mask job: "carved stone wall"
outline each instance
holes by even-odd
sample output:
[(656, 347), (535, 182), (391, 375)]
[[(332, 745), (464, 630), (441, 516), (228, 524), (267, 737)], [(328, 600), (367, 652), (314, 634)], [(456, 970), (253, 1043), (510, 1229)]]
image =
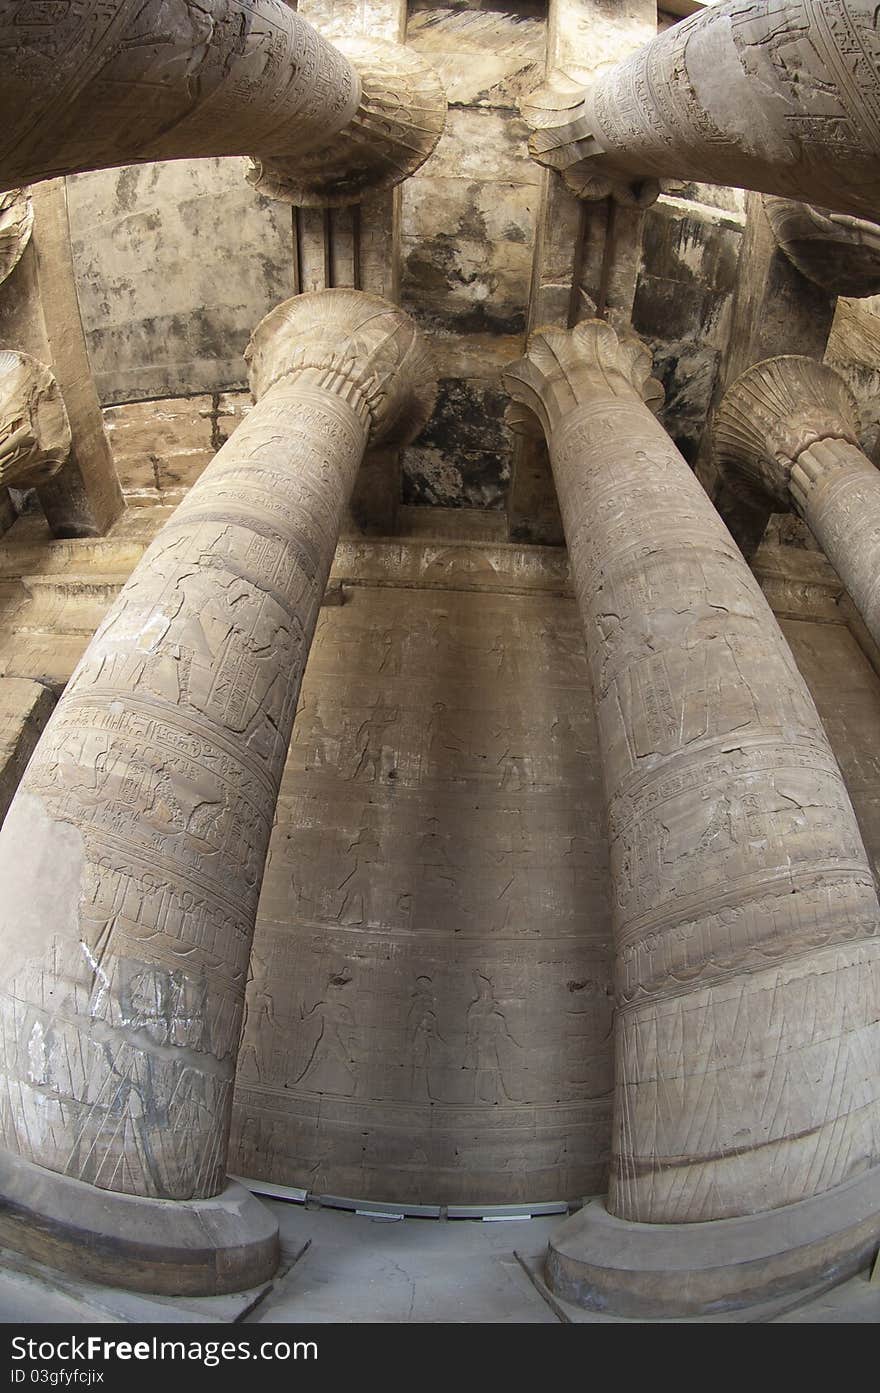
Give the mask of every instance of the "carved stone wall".
[[(330, 1193), (403, 1202), (491, 1202), (572, 1198), (604, 1188), (610, 1134), (611, 960), (606, 856), (595, 730), (582, 637), (574, 601), (557, 593), (516, 593), (520, 548), (499, 565), (494, 594), (486, 547), (428, 547), (429, 552), (471, 557), (472, 590), (347, 586), (345, 604), (322, 609), (282, 785), (261, 900), (236, 1092), (230, 1165), (233, 1172)], [(553, 582), (549, 561), (534, 552), (536, 573)]]

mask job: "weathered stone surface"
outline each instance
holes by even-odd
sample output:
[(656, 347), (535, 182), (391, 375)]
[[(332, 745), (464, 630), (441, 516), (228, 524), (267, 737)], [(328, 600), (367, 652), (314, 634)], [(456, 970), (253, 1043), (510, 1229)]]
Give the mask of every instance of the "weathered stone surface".
[(433, 415), (418, 443), (405, 451), (401, 499), (406, 504), (503, 508), (510, 473), (511, 437), (502, 420), (506, 399), (497, 387), (478, 380), (447, 379), (439, 381), (437, 402)]
[(33, 237), (41, 311), (53, 369), (70, 419), (72, 450), (65, 466), (50, 482), (39, 489), (40, 504), (55, 537), (102, 535), (123, 511), (124, 502), (104, 429), (83, 331), (72, 256), (66, 181), (59, 179), (41, 182), (33, 191), (35, 222)]
[(2, 678), (0, 682), (0, 823), (2, 823), (25, 768), (55, 704), (54, 696), (44, 685), (26, 679)]
[(6, 1150), (44, 1168), (43, 1185), (51, 1188), (51, 1172), (125, 1195), (166, 1199), (204, 1199), (222, 1189), (244, 984), (266, 850), (303, 669), (344, 510), (367, 439), (406, 439), (431, 410), (426, 358), (409, 320), (391, 305), (354, 292), (329, 291), (279, 305), (255, 330), (249, 357), (256, 406), (155, 539), (96, 633), (45, 732), (4, 823), (0, 848), (7, 890), (2, 905), (4, 1072), (9, 1084), (0, 1107), (0, 1128)]
[(29, 242), (33, 225), (33, 209), (31, 200), (26, 190), (13, 189), (0, 196), (0, 285), (4, 282), (19, 262)]
[(185, 160), (83, 174), (67, 181), (71, 244), (84, 330), (98, 394), (103, 404), (246, 387), (246, 373), (242, 357), (252, 326), (280, 301), (296, 292), (290, 253), (290, 208), (259, 195), (244, 181), (244, 163), (237, 160)]
[(281, 790), (259, 911), (231, 1138), (233, 1170), (321, 1192), (414, 1203), (484, 1203), (573, 1198), (604, 1185), (610, 1127), (611, 1055), (609, 916), (600, 788), (585, 658), (574, 603), (558, 594), (560, 575), (553, 553), (501, 546), (399, 544), (340, 548), (336, 571), (345, 581), (345, 604), (321, 611)]
[(273, 1213), (240, 1185), (230, 1181), (216, 1196), (170, 1204), (162, 1200), (113, 1194), (67, 1176), (58, 1176), (7, 1152), (0, 1152), (0, 1182), (5, 1200), (0, 1216), (0, 1238), (5, 1246), (52, 1267), (105, 1285), (171, 1296), (213, 1296), (241, 1292), (272, 1279), (280, 1260), (278, 1225)]
[[(527, 320), (529, 329), (549, 324), (567, 329), (591, 314), (609, 315), (613, 322), (630, 322), (641, 258), (642, 210), (622, 210), (608, 202), (589, 206), (578, 201), (562, 181), (545, 174), (540, 189)], [(552, 0), (549, 7), (546, 72), (564, 72), (567, 81), (583, 83), (651, 37), (656, 30), (657, 10), (651, 0), (631, 0), (611, 6), (603, 0)], [(557, 499), (544, 443), (524, 435), (515, 444), (507, 511), (511, 538), (561, 545), (563, 539)]]
[(778, 245), (761, 198), (753, 193), (745, 197), (746, 219), (728, 328), (719, 360), (710, 406), (706, 412), (696, 457), (696, 472), (744, 555), (751, 559), (767, 527), (769, 515), (768, 497), (747, 487), (744, 477), (719, 476), (714, 457), (714, 415), (728, 386), (747, 368), (762, 359), (794, 351), (822, 359), (835, 316), (835, 295), (805, 279)]
[(540, 416), (548, 437), (592, 673), (609, 818), (617, 976), (615, 1119), (608, 1208), (621, 1218), (650, 1223), (693, 1223), (777, 1208), (835, 1188), (877, 1164), (880, 1147), (880, 1099), (870, 1057), (877, 1044), (880, 960), (876, 893), (851, 804), (806, 686), (751, 574), (693, 475), (641, 401), (652, 396), (649, 357), (636, 341), (619, 342), (608, 325), (592, 322), (569, 334), (547, 331), (533, 336), (527, 357), (505, 374), (513, 395)]
[(800, 356), (787, 356), (760, 362), (739, 377), (726, 394), (715, 419), (716, 462), (722, 472), (741, 472), (748, 483), (763, 489), (779, 505), (796, 509), (844, 582), (875, 643), (880, 642), (880, 473), (859, 447), (859, 424), (856, 403), (844, 380), (831, 367)]
[(46, 365), (23, 353), (0, 349), (0, 485), (28, 488), (46, 482), (60, 470), (70, 454), (71, 432), (66, 410), (54, 375)]
[(608, 1212), (600, 1200), (591, 1200), (551, 1237), (544, 1274), (552, 1292), (583, 1308), (638, 1320), (713, 1317), (717, 1320), (752, 1306), (752, 1319), (765, 1320), (773, 1313), (763, 1305), (790, 1294), (828, 1287), (865, 1267), (876, 1249), (880, 1172), (875, 1169), (837, 1187), (830, 1195), (812, 1196), (782, 1210), (699, 1224), (659, 1225), (625, 1223)]
[(359, 45), (353, 63), (281, 0), (217, 0), (209, 12), (181, 0), (154, 0), (107, 15), (96, 0), (86, 0), (46, 24), (42, 16), (8, 3), (0, 14), (0, 53), (5, 56), (7, 73), (0, 106), (0, 181), (23, 184), (53, 176), (165, 159), (252, 154), (255, 160), (255, 181), (274, 196), (296, 200), (312, 196), (312, 179), (327, 202), (358, 200), (368, 187), (384, 187), (405, 178), (427, 158), (443, 125), (445, 100), (437, 77), (422, 59), (381, 38)]
[(657, 197), (662, 179), (699, 180), (809, 200), (857, 217), (880, 218), (880, 123), (880, 56), (874, 10), (865, 0), (783, 0), (771, 6), (757, 6), (750, 0), (736, 0), (709, 9), (664, 32), (631, 57), (594, 77), (586, 88), (561, 70), (527, 100), (523, 108), (535, 130), (529, 146), (536, 160), (563, 173), (567, 184), (581, 197), (591, 199), (612, 195), (622, 201), (640, 203)]
[(450, 105), (514, 110), (543, 74), (545, 54), (545, 28), (540, 5), (521, 4), (511, 0), (504, 10), (474, 7), (446, 8), (429, 4), (413, 7), (407, 26), (407, 44), (430, 60), (442, 80)]
[(794, 200), (764, 195), (763, 202), (770, 224), (779, 245), (795, 266), (810, 280), (837, 295), (860, 297), (873, 295), (880, 291), (880, 224), (862, 219), (850, 217)]
[(430, 156), (445, 126), (446, 96), (437, 74), (423, 58), (400, 44), (373, 37), (347, 37), (336, 42), (338, 51), (348, 59), (358, 79), (360, 97), (357, 109), (342, 129), (328, 132), (327, 138), (292, 158), (281, 158), (276, 150), (268, 160), (255, 159), (248, 178), (259, 191), (299, 206), (338, 206), (353, 203), (399, 183), (415, 172)]
[(679, 449), (691, 463), (695, 462), (722, 354), (730, 335), (744, 220), (739, 210), (712, 206), (692, 198), (664, 196), (644, 214), (642, 261), (632, 311), (632, 325), (651, 348), (655, 373), (665, 389), (661, 418)]

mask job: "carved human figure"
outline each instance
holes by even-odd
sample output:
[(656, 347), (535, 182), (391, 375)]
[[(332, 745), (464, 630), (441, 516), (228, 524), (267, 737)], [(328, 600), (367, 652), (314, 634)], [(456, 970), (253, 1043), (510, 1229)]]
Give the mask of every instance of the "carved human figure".
[(697, 181), (735, 186), (802, 199), (857, 217), (880, 218), (880, 34), (873, 0), (734, 0), (705, 9), (668, 29), (617, 65), (600, 70), (588, 88), (558, 73), (524, 103), (523, 113), (534, 129), (529, 150), (538, 161), (561, 172), (574, 192), (587, 200), (612, 195), (624, 202), (648, 202), (657, 197), (662, 179)]
[(496, 999), (492, 981), (482, 973), (475, 971), (472, 975), (476, 994), (467, 1009), (464, 1067), (472, 1074), (474, 1102), (486, 1102), (493, 1103), (517, 1101), (511, 1092), (505, 1073), (509, 1074), (511, 1046), (516, 1052), (521, 1048), (510, 1031), (504, 1011)]
[(285, 0), (210, 0), (210, 5), (194, 5), (188, 0), (141, 0), (110, 6), (98, 0), (53, 7), (49, 23), (42, 9), (18, 0), (0, 0), (0, 57), (5, 75), (0, 94), (0, 188), (88, 170), (168, 159), (250, 154), (255, 157), (250, 177), (261, 192), (296, 203), (345, 204), (403, 180), (423, 163), (435, 146), (445, 123), (445, 96), (436, 74), (417, 53), (384, 39), (356, 39), (337, 46), (323, 39)]
[(794, 510), (804, 519), (847, 588), (875, 641), (880, 643), (880, 473), (859, 447), (859, 416), (855, 399), (841, 376), (832, 367), (801, 356), (784, 356), (766, 360), (746, 370), (729, 388), (717, 412), (714, 425), (714, 452), (719, 471), (744, 490), (761, 493), (782, 510)]
[(0, 487), (30, 488), (48, 481), (59, 471), (69, 456), (71, 445), (71, 433), (66, 410), (56, 381), (50, 368), (27, 354), (11, 350), (0, 350)]
[[(254, 406), (151, 545), (86, 650), (35, 752), (0, 833), (3, 894), (0, 910), (0, 1021), (3, 1085), (0, 1095), (0, 1144), (36, 1166), (50, 1190), (50, 1172), (127, 1196), (168, 1200), (211, 1197), (224, 1185), (227, 1136), (248, 959), (269, 836), (303, 672), (346, 505), (366, 444), (373, 439), (407, 440), (428, 417), (433, 399), (426, 356), (409, 317), (381, 299), (354, 291), (327, 290), (293, 298), (260, 323), (248, 349)], [(38, 1078), (31, 1063), (36, 1042), (41, 1063)]]
[(609, 825), (617, 986), (613, 1152), (607, 1206), (612, 1215), (646, 1224), (690, 1224), (778, 1208), (839, 1187), (880, 1161), (880, 1079), (869, 1062), (880, 1043), (880, 909), (853, 810), (811, 698), (760, 588), (689, 467), (647, 407), (660, 396), (646, 348), (596, 320), (568, 332), (542, 329), (531, 337), (526, 356), (504, 372), (520, 425), (524, 407), (538, 416), (547, 436), (593, 680)]

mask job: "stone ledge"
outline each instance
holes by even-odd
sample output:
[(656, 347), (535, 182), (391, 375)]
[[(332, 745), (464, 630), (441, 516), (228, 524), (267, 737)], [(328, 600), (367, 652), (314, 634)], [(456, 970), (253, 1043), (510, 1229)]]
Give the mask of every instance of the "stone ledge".
[(0, 1156), (0, 1243), (36, 1261), (97, 1283), (166, 1296), (215, 1296), (246, 1291), (272, 1279), (280, 1262), (278, 1224), (273, 1214), (243, 1187), (231, 1181), (219, 1195), (199, 1201), (148, 1199), (111, 1192), (47, 1170), (5, 1151)]
[(643, 1319), (720, 1315), (808, 1289), (843, 1281), (868, 1263), (880, 1243), (880, 1166), (836, 1188), (791, 1205), (738, 1218), (699, 1223), (659, 1225), (628, 1222), (609, 1215), (602, 1200), (591, 1201), (550, 1238), (544, 1279), (552, 1294), (587, 1310)]

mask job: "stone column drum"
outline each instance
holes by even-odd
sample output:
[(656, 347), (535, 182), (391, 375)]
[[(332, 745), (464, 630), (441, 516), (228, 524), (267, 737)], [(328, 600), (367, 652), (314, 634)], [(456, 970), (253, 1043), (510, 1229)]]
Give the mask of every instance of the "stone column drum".
[(756, 364), (736, 379), (724, 397), (715, 418), (714, 447), (718, 470), (746, 490), (761, 491), (783, 510), (794, 510), (803, 518), (845, 585), (876, 643), (880, 643), (880, 472), (859, 447), (859, 409), (846, 383), (833, 368), (805, 357), (782, 356)]
[(225, 1176), (228, 1129), (250, 947), (269, 836), (301, 680), (345, 508), (367, 441), (406, 441), (425, 422), (433, 400), (426, 355), (408, 316), (376, 297), (349, 290), (325, 290), (288, 300), (261, 321), (248, 349), (255, 405), (151, 545), (85, 652), (35, 752), (0, 833), (0, 1017), (3, 1081), (0, 1091), (0, 1242), (67, 1269), (119, 1285), (170, 1292), (239, 1290), (270, 1274), (277, 1260), (276, 1234), (269, 1213)]
[(433, 150), (445, 122), (445, 95), (435, 72), (416, 53), (390, 41), (360, 39), (341, 46), (327, 42), (283, 0), (213, 0), (207, 5), (185, 0), (79, 0), (71, 5), (35, 6), (28, 0), (0, 0), (0, 53), (4, 76), (0, 91), (0, 188), (88, 170), (168, 159), (239, 155), (254, 155), (253, 183), (270, 196), (326, 204), (356, 202), (367, 192), (395, 184), (416, 170)]
[(539, 330), (504, 378), (511, 395), (539, 418), (547, 436), (590, 663), (608, 810), (617, 970), (616, 1073), (611, 1173), (607, 1206), (590, 1203), (551, 1240), (547, 1279), (558, 1293), (587, 1305), (635, 1316), (690, 1314), (736, 1306), (857, 1265), (880, 1236), (880, 1078), (875, 1063), (880, 1042), (880, 911), (853, 810), (811, 698), (760, 588), (688, 465), (645, 404), (660, 397), (646, 349), (598, 320), (569, 331)]
[(873, 0), (735, 0), (709, 8), (670, 28), (622, 62), (602, 71), (587, 89), (559, 73), (527, 100), (522, 112), (535, 130), (529, 147), (536, 160), (561, 172), (572, 189), (585, 199), (614, 195), (624, 201), (651, 201), (664, 178), (736, 186), (804, 200), (859, 217), (880, 218), (880, 35)]

